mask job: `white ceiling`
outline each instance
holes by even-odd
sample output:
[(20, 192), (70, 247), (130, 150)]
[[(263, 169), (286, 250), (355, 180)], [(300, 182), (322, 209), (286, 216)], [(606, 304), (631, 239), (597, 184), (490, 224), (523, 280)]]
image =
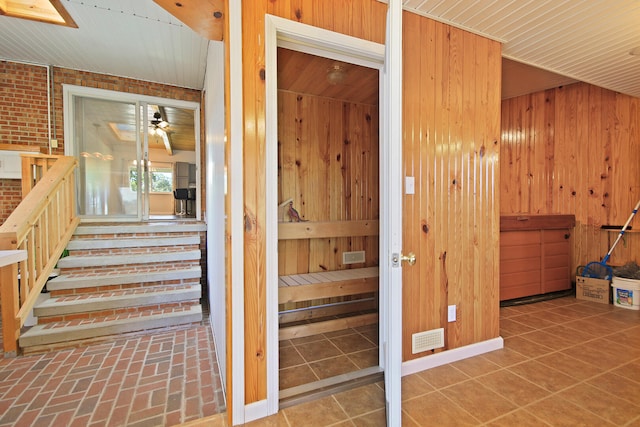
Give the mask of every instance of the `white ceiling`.
[(403, 0), (404, 8), (435, 19), (499, 41), (503, 43), (503, 57), (535, 66), (554, 73), (640, 98), (640, 56), (630, 56), (629, 51), (640, 46), (640, 1), (636, 0)]
[(151, 0), (63, 0), (62, 3), (77, 24), (77, 29), (8, 17), (0, 15), (0, 58), (51, 65), (168, 84), (182, 87), (202, 89), (204, 81), (208, 42)]
[[(521, 63), (505, 62), (503, 69), (503, 98), (561, 85), (580, 80), (640, 98), (640, 56), (630, 56), (628, 51), (640, 46), (640, 0), (403, 0), (406, 9), (502, 42), (504, 57)], [(90, 71), (198, 89), (203, 87), (208, 42), (151, 0), (62, 0), (63, 4), (78, 25), (76, 29), (0, 16), (0, 59), (24, 61)], [(521, 64), (529, 64), (551, 72), (539, 74)]]

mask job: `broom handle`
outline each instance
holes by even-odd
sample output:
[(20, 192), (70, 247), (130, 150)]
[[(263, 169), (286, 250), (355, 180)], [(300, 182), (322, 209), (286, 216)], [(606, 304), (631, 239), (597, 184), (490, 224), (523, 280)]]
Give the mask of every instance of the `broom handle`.
[(605, 264), (609, 258), (614, 249), (625, 232), (626, 229), (630, 223), (640, 207), (640, 200), (639, 200), (632, 212), (627, 221), (622, 228), (617, 238), (607, 254), (606, 255), (601, 264)]

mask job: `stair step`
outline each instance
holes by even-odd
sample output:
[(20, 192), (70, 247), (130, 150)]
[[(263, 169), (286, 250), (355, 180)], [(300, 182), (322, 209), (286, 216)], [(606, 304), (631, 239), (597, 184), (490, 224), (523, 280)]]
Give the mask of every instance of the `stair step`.
[[(199, 232), (206, 231), (206, 224), (203, 222), (170, 222), (155, 221), (146, 223), (119, 223), (115, 229), (115, 234), (119, 235), (123, 234), (138, 233), (163, 233), (192, 232)], [(75, 230), (74, 235), (96, 235), (105, 234), (114, 235), (114, 226), (107, 224), (82, 224)]]
[(192, 236), (169, 237), (139, 238), (135, 237), (125, 238), (103, 239), (79, 239), (71, 240), (67, 246), (67, 250), (113, 249), (122, 248), (134, 248), (147, 247), (170, 246), (197, 245), (200, 243), (200, 237), (196, 235)]
[(114, 286), (135, 283), (145, 283), (201, 278), (201, 266), (191, 267), (192, 268), (183, 269), (137, 273), (88, 276), (72, 276), (62, 275), (48, 281), (47, 284), (47, 290), (51, 291), (89, 288), (107, 286)]
[(159, 263), (174, 261), (187, 261), (200, 260), (201, 255), (200, 250), (189, 250), (185, 251), (177, 251), (147, 254), (104, 255), (100, 256), (70, 256), (63, 258), (58, 261), (58, 267), (61, 269), (69, 268), (92, 267), (99, 267), (121, 265)]
[(132, 313), (124, 317), (111, 320), (102, 320), (94, 319), (61, 323), (53, 323), (34, 326), (20, 336), (18, 345), (22, 348), (91, 339), (95, 338), (154, 329), (170, 327), (199, 322), (202, 320), (202, 311), (200, 305), (196, 305), (185, 308), (151, 314), (142, 312)]
[(199, 284), (182, 286), (154, 286), (150, 287), (82, 295), (55, 297), (48, 298), (34, 307), (34, 317), (62, 316), (70, 314), (93, 312), (134, 307), (176, 303), (197, 300), (201, 297), (201, 288)]

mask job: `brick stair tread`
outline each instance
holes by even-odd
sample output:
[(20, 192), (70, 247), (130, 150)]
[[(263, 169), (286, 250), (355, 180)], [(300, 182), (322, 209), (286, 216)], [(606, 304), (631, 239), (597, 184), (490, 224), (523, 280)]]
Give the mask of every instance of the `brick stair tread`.
[(201, 254), (199, 249), (195, 250), (170, 251), (158, 253), (140, 254), (107, 255), (91, 256), (70, 256), (63, 258), (58, 261), (58, 267), (61, 269), (83, 267), (98, 267), (124, 265), (139, 264), (161, 263), (172, 261), (187, 261), (200, 260)]
[[(203, 222), (182, 222), (178, 223), (172, 222), (155, 221), (146, 223), (117, 223), (117, 234), (140, 233), (154, 233), (199, 232), (206, 231), (206, 224)], [(114, 235), (114, 230), (113, 225), (107, 224), (82, 224), (75, 230), (74, 235), (96, 235), (103, 234)]]
[(176, 285), (154, 286), (122, 290), (68, 296), (52, 297), (42, 301), (34, 307), (34, 317), (55, 316), (123, 308), (172, 303), (199, 300), (201, 293), (201, 287), (199, 283), (189, 285)]
[(66, 248), (71, 251), (82, 250), (90, 250), (129, 248), (168, 246), (193, 245), (198, 245), (200, 242), (200, 237), (196, 235), (194, 236), (186, 236), (172, 237), (168, 236), (143, 238), (135, 237), (104, 239), (77, 239), (71, 240)]
[(187, 308), (168, 310), (154, 314), (142, 313), (133, 313), (113, 319), (93, 319), (37, 325), (32, 327), (21, 335), (19, 339), (19, 344), (22, 348), (42, 345), (46, 345), (72, 341), (76, 341), (140, 331), (169, 327), (202, 321), (202, 310), (200, 305), (195, 305)]
[(169, 270), (132, 273), (85, 276), (71, 276), (63, 274), (47, 282), (47, 288), (49, 291), (75, 289), (91, 287), (119, 285), (133, 283), (146, 283), (171, 280), (190, 279), (201, 277), (201, 269), (199, 265), (194, 267), (184, 268)]

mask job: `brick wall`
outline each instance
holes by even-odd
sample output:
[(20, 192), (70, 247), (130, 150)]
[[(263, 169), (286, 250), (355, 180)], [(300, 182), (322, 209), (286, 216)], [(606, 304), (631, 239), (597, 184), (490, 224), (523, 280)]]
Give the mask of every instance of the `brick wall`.
[[(43, 67), (0, 60), (0, 143), (38, 146), (48, 151), (47, 98), (47, 69)], [(53, 150), (53, 154), (64, 154), (63, 113), (63, 84), (67, 84), (188, 101), (201, 103), (201, 91), (160, 84), (156, 83), (94, 73), (53, 67), (52, 71), (54, 84), (52, 116), (52, 138), (58, 139), (59, 148)], [(0, 179), (0, 224), (2, 224), (20, 201), (16, 199), (15, 190), (20, 196), (20, 181)], [(204, 141), (204, 126), (201, 126), (201, 141)]]
[(0, 143), (37, 146), (46, 148), (48, 139), (47, 112), (47, 68), (4, 61), (0, 61)]
[[(43, 147), (47, 147), (48, 134), (47, 119), (47, 68), (4, 61), (0, 61), (0, 144), (16, 144)], [(9, 179), (0, 179), (0, 224), (5, 220), (21, 200), (21, 180)]]
[(5, 220), (18, 205), (21, 200), (21, 181), (13, 179), (0, 179), (0, 224)]

